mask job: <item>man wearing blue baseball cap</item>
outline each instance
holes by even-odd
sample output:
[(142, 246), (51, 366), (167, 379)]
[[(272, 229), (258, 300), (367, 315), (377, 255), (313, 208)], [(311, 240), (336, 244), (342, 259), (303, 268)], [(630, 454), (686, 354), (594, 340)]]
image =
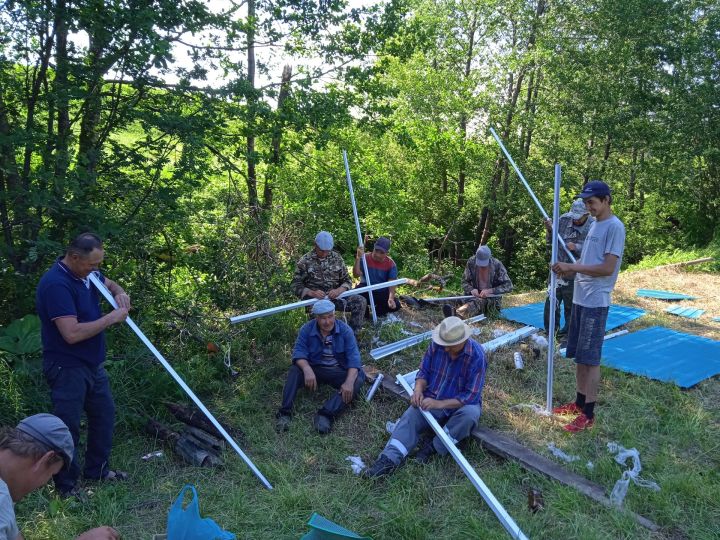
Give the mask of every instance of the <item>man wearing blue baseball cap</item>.
[(361, 295), (356, 295), (345, 298), (337, 298), (344, 292), (352, 288), (352, 284), (347, 267), (341, 255), (333, 250), (334, 244), (332, 235), (326, 231), (320, 231), (315, 238), (313, 250), (302, 256), (296, 266), (291, 285), (293, 293), (302, 299), (323, 299), (327, 297), (335, 306), (338, 311), (350, 312), (350, 326), (355, 330), (362, 328), (367, 302)]
[[(370, 278), (370, 283), (374, 285), (397, 279), (398, 275), (397, 265), (389, 255), (391, 240), (386, 237), (379, 237), (375, 242), (372, 252), (365, 255), (363, 247), (358, 247), (353, 268), (353, 275), (361, 279), (356, 288), (367, 286), (362, 261), (364, 256)], [(389, 287), (366, 293), (361, 294), (369, 303), (369, 294), (372, 294), (377, 316), (383, 316), (389, 313), (398, 311), (401, 307), (400, 303), (396, 296), (396, 287)]]
[[(73, 439), (67, 426), (57, 417), (50, 414), (42, 413), (25, 418), (14, 428), (5, 428), (0, 431), (0, 540), (23, 540), (15, 518), (14, 504), (22, 499), (31, 492), (44, 486), (55, 474), (69, 467), (73, 459), (74, 447)], [(86, 532), (77, 537), (77, 540), (114, 540), (119, 538), (118, 532), (109, 527), (99, 527)]]
[(293, 405), (297, 392), (302, 386), (311, 391), (316, 391), (319, 383), (328, 384), (337, 390), (325, 402), (314, 417), (313, 424), (318, 433), (325, 434), (330, 432), (334, 421), (357, 396), (365, 378), (362, 368), (359, 349), (352, 329), (342, 321), (335, 319), (335, 306), (331, 301), (324, 299), (313, 304), (312, 313), (316, 317), (301, 327), (292, 352), (292, 362), (283, 391), (282, 404), (276, 416), (276, 431), (281, 432), (289, 430)]
[(564, 426), (565, 430), (575, 433), (593, 426), (595, 419), (594, 409), (600, 380), (600, 360), (610, 302), (610, 295), (616, 282), (623, 256), (625, 240), (625, 226), (613, 213), (611, 208), (612, 198), (610, 187), (599, 179), (587, 183), (579, 195), (584, 201), (586, 209), (596, 221), (591, 225), (582, 248), (578, 263), (558, 262), (552, 266), (552, 270), (562, 277), (576, 274), (574, 286), (573, 303), (565, 357), (576, 359), (576, 400), (553, 409), (553, 413), (576, 415), (572, 422)]

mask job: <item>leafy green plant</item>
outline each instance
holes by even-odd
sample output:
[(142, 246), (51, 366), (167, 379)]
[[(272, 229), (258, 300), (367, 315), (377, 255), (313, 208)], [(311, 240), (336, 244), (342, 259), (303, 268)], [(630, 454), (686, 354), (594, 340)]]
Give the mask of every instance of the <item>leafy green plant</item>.
[(40, 333), (40, 319), (35, 315), (29, 314), (12, 322), (5, 328), (0, 328), (0, 350), (6, 351), (16, 356), (32, 355), (40, 351), (42, 347)]

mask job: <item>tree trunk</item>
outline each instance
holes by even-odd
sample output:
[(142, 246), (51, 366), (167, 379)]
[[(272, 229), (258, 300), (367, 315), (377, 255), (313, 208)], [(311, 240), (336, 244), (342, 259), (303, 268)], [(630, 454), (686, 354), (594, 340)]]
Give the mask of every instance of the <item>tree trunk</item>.
[(292, 75), (292, 65), (285, 65), (282, 72), (281, 83), (276, 112), (277, 117), (275, 123), (271, 145), (272, 147), (272, 153), (270, 169), (266, 175), (263, 193), (263, 209), (270, 210), (272, 206), (272, 195), (273, 180), (277, 174), (280, 164), (280, 149), (284, 122), (282, 118), (283, 110), (283, 106), (289, 94), (290, 88), (290, 82)]
[(248, 189), (248, 201), (251, 213), (257, 216), (258, 204), (258, 198), (256, 168), (255, 141), (255, 131), (256, 127), (255, 122), (256, 105), (255, 86), (255, 71), (256, 67), (255, 54), (255, 0), (248, 0), (247, 60), (247, 77), (249, 85), (248, 99), (248, 109), (249, 113), (248, 120), (246, 144), (247, 164), (247, 176), (246, 180)]

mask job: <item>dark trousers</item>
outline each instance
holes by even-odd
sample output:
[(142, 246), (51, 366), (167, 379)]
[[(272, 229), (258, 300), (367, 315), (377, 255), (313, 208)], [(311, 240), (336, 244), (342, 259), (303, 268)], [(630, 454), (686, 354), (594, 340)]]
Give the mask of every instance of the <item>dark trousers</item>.
[[(389, 313), (398, 311), (401, 307), (399, 298), (395, 297), (395, 308), (393, 309), (389, 308), (388, 303), (389, 295), (390, 293), (389, 288), (384, 288), (373, 291), (364, 293), (360, 295), (366, 299), (367, 303), (367, 308), (365, 314), (366, 317), (371, 317), (369, 293), (373, 295), (373, 300), (375, 305), (376, 316), (384, 316)], [(359, 284), (356, 288), (360, 288)]]
[[(574, 281), (571, 281), (565, 285), (556, 287), (556, 308), (555, 312), (556, 332), (559, 335), (566, 335), (570, 324), (573, 301)], [(545, 301), (544, 310), (544, 327), (547, 332), (549, 329), (549, 319), (550, 299), (548, 295)], [(560, 329), (560, 305), (562, 302), (564, 315), (564, 325)]]
[(69, 470), (64, 470), (54, 476), (55, 485), (61, 491), (65, 492), (74, 488), (80, 475), (79, 452), (80, 426), (83, 410), (87, 417), (88, 432), (83, 474), (85, 478), (98, 479), (107, 475), (109, 470), (109, 460), (112, 444), (115, 416), (115, 408), (106, 371), (103, 366), (92, 368), (87, 366), (81, 367), (64, 367), (54, 364), (43, 371), (50, 387), (53, 406), (53, 414), (60, 418), (68, 427), (75, 445), (75, 451)]
[[(282, 404), (279, 413), (290, 416), (297, 391), (305, 384), (303, 371), (294, 363), (290, 368), (284, 388)], [(339, 366), (330, 367), (322, 366), (311, 366), (317, 380), (318, 384), (327, 384), (336, 389), (340, 388), (347, 378), (347, 370)], [(332, 396), (327, 399), (318, 413), (331, 418), (338, 416), (346, 407), (339, 392), (335, 392)], [(360, 368), (353, 389), (353, 400), (356, 398), (365, 379), (365, 374)]]

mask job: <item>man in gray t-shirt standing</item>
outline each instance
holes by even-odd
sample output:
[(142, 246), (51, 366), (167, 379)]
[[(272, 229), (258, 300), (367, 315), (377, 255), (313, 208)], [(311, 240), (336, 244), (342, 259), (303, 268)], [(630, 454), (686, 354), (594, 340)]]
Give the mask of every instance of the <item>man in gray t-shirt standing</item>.
[(612, 198), (609, 186), (601, 181), (595, 180), (587, 183), (579, 195), (584, 200), (587, 211), (597, 220), (591, 226), (583, 246), (579, 262), (574, 264), (560, 262), (553, 265), (552, 270), (561, 276), (575, 272), (574, 296), (565, 357), (575, 358), (577, 395), (576, 400), (553, 409), (553, 413), (564, 415), (572, 414), (577, 416), (572, 422), (564, 426), (566, 431), (579, 432), (594, 425), (594, 408), (600, 380), (600, 360), (610, 302), (610, 294), (615, 285), (621, 264), (625, 240), (625, 226), (611, 211)]

